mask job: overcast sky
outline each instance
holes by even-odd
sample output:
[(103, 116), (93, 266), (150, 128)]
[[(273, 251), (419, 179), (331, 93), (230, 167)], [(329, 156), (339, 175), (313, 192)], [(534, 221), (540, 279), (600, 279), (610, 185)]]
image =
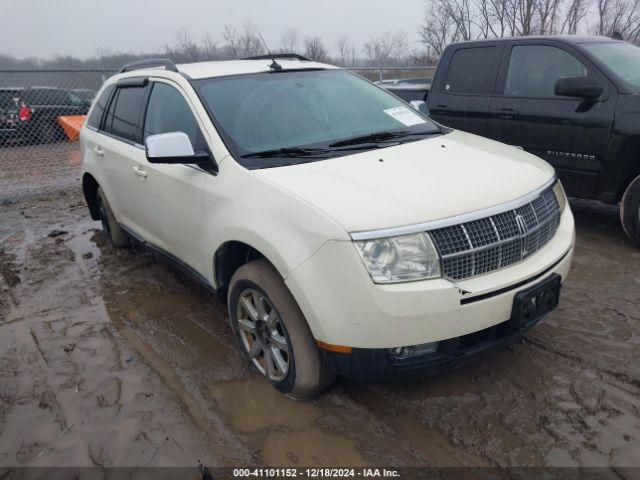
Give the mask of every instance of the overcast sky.
[(417, 31), (423, 17), (423, 0), (132, 0), (0, 0), (0, 52), (19, 57), (31, 56), (45, 58), (60, 54), (68, 54), (84, 58), (95, 55), (97, 48), (103, 47), (113, 51), (149, 52), (162, 50), (166, 44), (173, 44), (177, 30), (188, 28), (195, 40), (208, 32), (218, 39), (221, 27), (226, 24), (240, 25), (249, 19), (259, 27), (268, 43), (277, 48), (281, 33), (290, 28), (296, 28), (301, 36), (321, 35), (333, 54), (338, 38), (345, 35), (358, 48), (370, 38), (386, 31), (402, 29), (406, 31), (412, 47), (417, 47)]

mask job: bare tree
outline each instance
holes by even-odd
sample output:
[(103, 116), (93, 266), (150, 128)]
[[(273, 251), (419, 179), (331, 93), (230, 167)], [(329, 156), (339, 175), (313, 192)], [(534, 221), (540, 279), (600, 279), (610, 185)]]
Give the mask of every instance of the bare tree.
[(492, 22), (491, 27), (491, 31), (494, 37), (503, 37), (507, 34), (509, 27), (510, 10), (509, 0), (488, 0), (490, 5), (489, 9), (490, 11), (490, 18)]
[(299, 36), (296, 29), (291, 28), (286, 31), (281, 35), (280, 42), (280, 48), (283, 53), (293, 53), (296, 51), (299, 40)]
[(431, 48), (435, 56), (438, 57), (442, 54), (447, 45), (460, 39), (453, 19), (448, 12), (443, 6), (441, 1), (433, 0), (427, 6), (425, 13), (425, 19), (419, 31), (421, 42)]
[(590, 2), (595, 1), (599, 22), (597, 34), (608, 35), (613, 31), (618, 31), (632, 41), (636, 40), (640, 41), (640, 0), (427, 0), (425, 8), (425, 19), (419, 32), (423, 43), (431, 47), (437, 56), (441, 54), (445, 46), (454, 41), (522, 35), (567, 33), (574, 34), (579, 32), (587, 19)]
[(188, 30), (186, 29), (179, 30), (176, 35), (176, 41), (177, 45), (175, 49), (176, 53), (181, 56), (184, 61), (191, 62), (195, 62), (199, 60), (200, 56), (200, 50), (197, 44), (193, 40)]
[(577, 34), (580, 23), (583, 21), (587, 14), (588, 6), (586, 0), (571, 0), (564, 15), (565, 17), (561, 29), (560, 28), (561, 33), (570, 34)]
[(598, 19), (598, 35), (610, 35), (615, 32), (619, 33), (625, 38), (637, 44), (640, 34), (640, 0), (596, 0), (596, 4)]
[(560, 4), (560, 0), (537, 0), (535, 7), (539, 22), (538, 29), (538, 33), (542, 35), (547, 34), (556, 34), (558, 30), (557, 26)]
[(346, 37), (342, 37), (337, 41), (338, 55), (338, 61), (339, 65), (344, 66), (354, 66), (356, 62), (356, 53), (355, 48), (351, 45)]
[(245, 21), (242, 27), (242, 32), (239, 38), (241, 49), (241, 57), (247, 57), (257, 55), (264, 53), (264, 46), (259, 34), (257, 26), (250, 21)]
[(225, 42), (225, 44), (223, 48), (224, 52), (224, 58), (228, 58), (232, 59), (239, 58), (240, 54), (240, 42), (238, 38), (238, 33), (235, 27), (227, 24), (223, 26), (222, 31), (222, 36)]
[(365, 53), (369, 62), (380, 68), (396, 63), (399, 58), (403, 56), (404, 52), (408, 49), (406, 32), (399, 30), (395, 32), (389, 31), (365, 43), (364, 48)]
[(471, 0), (436, 0), (439, 1), (446, 13), (451, 16), (456, 28), (459, 38), (464, 41), (470, 40), (474, 37), (473, 32), (474, 21), (476, 13)]
[(226, 58), (243, 58), (258, 55), (264, 53), (264, 47), (259, 35), (257, 26), (250, 21), (244, 21), (242, 28), (239, 32), (233, 25), (224, 25), (222, 32), (222, 36), (226, 43), (223, 48)]
[(214, 60), (218, 58), (218, 50), (217, 41), (208, 33), (203, 37), (202, 42), (202, 53), (203, 59), (209, 61)]
[(328, 51), (321, 37), (317, 36), (313, 36), (311, 37), (307, 37), (304, 41), (305, 55), (313, 61), (322, 62), (326, 61), (328, 56)]

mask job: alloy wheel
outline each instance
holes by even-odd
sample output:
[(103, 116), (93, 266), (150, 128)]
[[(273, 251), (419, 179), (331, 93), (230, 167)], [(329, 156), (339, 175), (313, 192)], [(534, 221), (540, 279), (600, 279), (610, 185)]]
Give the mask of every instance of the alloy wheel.
[(291, 350), (282, 320), (278, 312), (266, 295), (254, 289), (249, 288), (242, 291), (238, 299), (237, 310), (237, 319), (241, 341), (255, 367), (273, 382), (282, 382), (288, 374), (291, 355)]

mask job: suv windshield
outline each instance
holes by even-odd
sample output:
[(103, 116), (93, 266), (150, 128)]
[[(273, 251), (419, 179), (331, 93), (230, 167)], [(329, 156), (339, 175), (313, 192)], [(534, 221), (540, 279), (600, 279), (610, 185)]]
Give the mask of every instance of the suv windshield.
[(355, 75), (343, 70), (307, 70), (227, 76), (193, 81), (213, 120), (234, 157), (248, 168), (261, 168), (293, 164), (343, 155), (407, 141), (418, 140), (426, 136), (441, 133), (440, 128), (432, 121), (392, 95)]
[(584, 45), (584, 48), (599, 60), (603, 64), (622, 79), (637, 88), (640, 88), (640, 48), (634, 45), (624, 42), (620, 42), (595, 43)]

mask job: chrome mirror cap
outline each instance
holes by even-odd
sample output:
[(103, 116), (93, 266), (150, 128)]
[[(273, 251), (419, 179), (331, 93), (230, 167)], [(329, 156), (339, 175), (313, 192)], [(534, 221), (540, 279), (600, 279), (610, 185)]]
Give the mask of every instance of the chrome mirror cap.
[(153, 159), (187, 157), (193, 157), (195, 153), (190, 140), (186, 133), (182, 132), (171, 132), (148, 136), (145, 142), (146, 150), (146, 155), (148, 159)]

